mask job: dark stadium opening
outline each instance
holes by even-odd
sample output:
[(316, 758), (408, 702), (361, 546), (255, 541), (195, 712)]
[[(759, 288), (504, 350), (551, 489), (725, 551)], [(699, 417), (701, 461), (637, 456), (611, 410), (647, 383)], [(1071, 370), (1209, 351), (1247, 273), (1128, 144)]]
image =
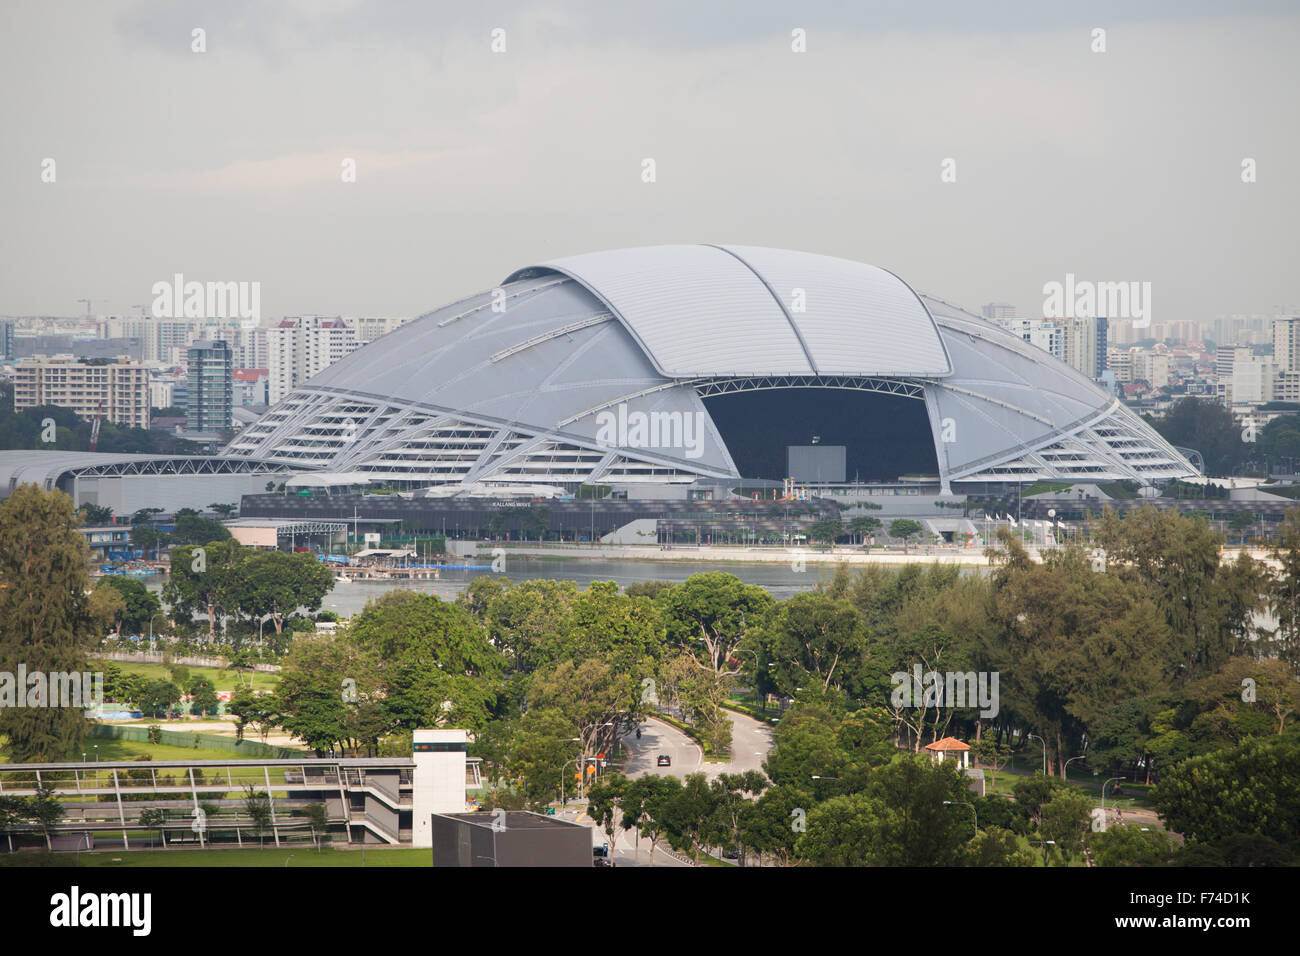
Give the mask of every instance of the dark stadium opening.
[(805, 462), (834, 459), (836, 446), (844, 446), (843, 479), (850, 482), (890, 482), (905, 474), (938, 475), (938, 465), (925, 403), (921, 400), (880, 393), (844, 389), (789, 388), (716, 395), (702, 400), (725, 442), (742, 477), (779, 480), (788, 477), (787, 449), (793, 446), (806, 449), (795, 453)]

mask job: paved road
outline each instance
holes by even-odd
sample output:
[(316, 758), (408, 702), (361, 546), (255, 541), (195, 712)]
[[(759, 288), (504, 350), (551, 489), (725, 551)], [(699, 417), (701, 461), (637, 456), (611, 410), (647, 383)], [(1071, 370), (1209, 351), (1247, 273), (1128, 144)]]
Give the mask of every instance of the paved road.
[[(638, 847), (637, 830), (619, 831), (613, 854), (615, 867), (647, 867), (651, 865), (649, 840), (641, 839)], [(590, 827), (593, 848), (608, 843), (608, 834), (586, 815), (584, 803), (558, 811), (558, 817)], [(690, 865), (666, 853), (667, 841), (661, 841), (654, 853), (653, 866), (681, 867)]]
[(772, 733), (769, 725), (739, 713), (728, 711), (732, 724), (733, 733), (731, 761), (725, 763), (708, 763), (706, 772), (710, 779), (722, 773), (742, 773), (748, 770), (762, 770), (762, 764), (772, 747)]
[[(639, 741), (634, 734), (623, 738), (628, 755), (624, 769), (625, 776), (633, 778), (646, 774), (681, 777), (704, 770), (702, 749), (684, 733), (664, 722), (651, 718), (641, 725), (641, 737)], [(667, 754), (672, 761), (669, 767), (657, 767), (657, 756)]]
[[(624, 772), (630, 778), (645, 774), (670, 775), (682, 778), (691, 773), (704, 772), (709, 780), (723, 773), (741, 773), (748, 770), (759, 770), (772, 746), (771, 727), (748, 716), (728, 711), (733, 730), (732, 758), (726, 762), (704, 762), (701, 748), (686, 734), (659, 720), (651, 718), (641, 725), (642, 737), (638, 740), (634, 735), (623, 738), (628, 754)], [(656, 758), (661, 754), (667, 754), (673, 763), (667, 767), (658, 767)]]

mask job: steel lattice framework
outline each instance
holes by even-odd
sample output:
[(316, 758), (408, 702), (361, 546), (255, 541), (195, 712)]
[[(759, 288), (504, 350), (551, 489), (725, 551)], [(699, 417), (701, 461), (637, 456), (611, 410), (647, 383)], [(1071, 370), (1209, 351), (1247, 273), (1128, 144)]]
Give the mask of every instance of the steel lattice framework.
[[(828, 257), (749, 247), (701, 246), (616, 250), (531, 266), (510, 275), (501, 287), (436, 310), (356, 351), (292, 393), (234, 440), (222, 454), (283, 467), (429, 485), (493, 482), (572, 484), (601, 481), (673, 482), (742, 477), (702, 400), (715, 396), (780, 389), (854, 390), (924, 401), (942, 482), (1132, 478), (1145, 483), (1198, 473), (1186, 457), (1097, 385), (1027, 342), (942, 300), (920, 295), (887, 271)], [(659, 435), (685, 436), (690, 425), (694, 442), (607, 440), (612, 415), (668, 423)]]

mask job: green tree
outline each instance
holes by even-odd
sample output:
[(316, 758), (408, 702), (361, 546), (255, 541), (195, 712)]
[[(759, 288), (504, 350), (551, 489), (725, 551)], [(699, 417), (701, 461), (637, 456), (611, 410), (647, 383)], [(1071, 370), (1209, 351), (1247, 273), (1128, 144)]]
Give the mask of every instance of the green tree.
[(1237, 835), (1259, 835), (1284, 843), (1291, 842), (1300, 831), (1300, 788), (1294, 784), (1300, 777), (1300, 741), (1291, 736), (1249, 739), (1237, 747), (1186, 759), (1165, 771), (1152, 793), (1155, 808), (1170, 829), (1193, 841), (1209, 843)]
[(334, 586), (333, 574), (328, 567), (310, 554), (288, 554), (278, 551), (257, 551), (242, 549), (224, 584), (224, 592), (232, 607), (253, 620), (270, 619), (277, 635), (281, 633), (287, 616), (302, 609), (310, 613), (319, 610), (323, 598)]
[(1277, 572), (1271, 577), (1268, 591), (1269, 603), (1279, 623), (1274, 642), (1278, 657), (1290, 667), (1294, 675), (1300, 677), (1300, 509), (1288, 509), (1277, 536), (1277, 546), (1271, 554), (1279, 566)]
[(570, 719), (555, 711), (531, 708), (519, 721), (508, 764), (510, 774), (524, 789), (528, 804), (533, 807), (543, 806), (562, 794), (566, 799), (576, 793), (578, 769), (577, 758), (582, 751), (579, 742), (573, 740), (577, 735), (576, 728)]
[(140, 634), (147, 630), (148, 623), (161, 607), (158, 597), (141, 582), (132, 578), (112, 576), (101, 578), (96, 586), (97, 590), (106, 588), (116, 591), (123, 598), (123, 610), (116, 616), (115, 627), (118, 633), (133, 634)]
[(192, 698), (192, 712), (197, 715), (216, 715), (219, 710), (219, 701), (215, 687), (212, 681), (205, 677), (199, 676), (192, 680), (189, 687), (189, 692)]
[(143, 688), (138, 702), (141, 709), (146, 716), (155, 717), (165, 717), (173, 704), (177, 702), (182, 695), (180, 688), (170, 681), (160, 679), (147, 682)]
[(162, 532), (148, 524), (134, 524), (129, 533), (129, 539), (132, 546), (138, 550), (153, 554), (156, 559), (158, 550), (169, 542), (170, 538), (166, 533)]
[(620, 773), (609, 773), (588, 789), (588, 800), (587, 815), (597, 823), (607, 836), (612, 860), (618, 836), (623, 830), (623, 817), (621, 803), (630, 781)]
[(694, 773), (686, 776), (680, 787), (669, 800), (663, 801), (654, 819), (673, 848), (692, 857), (695, 865), (699, 865), (699, 852), (711, 827), (716, 811), (716, 796), (703, 773)]
[(810, 794), (793, 786), (770, 786), (756, 800), (741, 807), (740, 845), (748, 852), (758, 855), (760, 863), (765, 859), (774, 861), (777, 865), (788, 866), (793, 862), (796, 842), (806, 824), (806, 812), (813, 802)]
[(792, 694), (795, 688), (815, 683), (824, 691), (834, 687), (851, 693), (857, 691), (855, 668), (866, 648), (867, 634), (860, 616), (848, 600), (837, 600), (821, 592), (805, 592), (792, 597), (778, 605), (767, 631), (768, 656), (777, 663), (773, 676), (778, 686), (787, 694)]
[(1054, 792), (1049, 800), (1041, 806), (1039, 832), (1043, 839), (1055, 842), (1055, 852), (1062, 854), (1067, 860), (1073, 858), (1084, 850), (1090, 828), (1093, 803), (1088, 797), (1074, 789), (1064, 788)]
[(813, 522), (806, 528), (806, 533), (809, 540), (815, 542), (820, 542), (831, 545), (846, 532), (842, 523), (838, 518), (825, 518)]
[(84, 502), (78, 510), (87, 526), (101, 526), (111, 524), (113, 517), (113, 508)]
[(182, 509), (177, 515), (170, 537), (173, 543), (179, 545), (202, 545), (214, 542), (231, 540), (231, 534), (219, 520), (204, 518), (190, 509)]
[(65, 814), (65, 808), (56, 795), (56, 789), (48, 783), (42, 783), (37, 786), (34, 796), (27, 798), (24, 815), (39, 826), (45, 838), (47, 849), (52, 850), (51, 832)]
[(209, 640), (215, 640), (216, 619), (233, 607), (232, 590), (238, 583), (237, 567), (241, 557), (241, 547), (236, 541), (214, 541), (204, 545), (183, 544), (172, 548), (170, 555), (170, 573), (163, 589), (163, 598), (171, 607), (172, 614), (178, 621), (191, 622), (195, 614), (206, 613), (209, 623)]
[(704, 836), (712, 845), (741, 848), (742, 844), (742, 834), (746, 821), (747, 808), (753, 805), (754, 799), (761, 795), (768, 783), (765, 777), (757, 771), (750, 770), (739, 774), (724, 773), (710, 781), (712, 816), (705, 829)]
[(243, 801), (245, 814), (250, 818), (253, 830), (259, 841), (259, 848), (262, 844), (265, 833), (272, 828), (272, 810), (269, 793), (256, 791), (252, 785), (244, 785), (245, 796)]
[(313, 837), (313, 841), (319, 852), (320, 848), (320, 835), (328, 832), (328, 818), (326, 808), (323, 803), (311, 803), (293, 811), (294, 815), (306, 818)]
[(912, 519), (900, 518), (891, 521), (888, 527), (888, 533), (891, 538), (902, 539), (904, 546), (904, 550), (906, 554), (909, 539), (922, 533), (924, 529), (922, 524)]
[(703, 664), (719, 675), (739, 674), (739, 665), (732, 663), (735, 650), (744, 642), (750, 629), (759, 629), (776, 605), (771, 595), (760, 587), (746, 584), (733, 575), (722, 572), (706, 572), (693, 575), (681, 584), (661, 592), (656, 599), (669, 642), (695, 652)]
[(973, 836), (970, 823), (944, 803), (963, 800), (968, 794), (954, 765), (912, 755), (899, 755), (873, 775), (864, 790), (831, 798), (813, 807), (807, 818), (807, 831), (796, 842), (796, 852), (807, 861), (823, 866), (933, 866), (956, 865), (962, 861), (963, 844)]
[(960, 858), (961, 865), (973, 867), (1029, 867), (1035, 865), (1035, 856), (1031, 849), (1021, 844), (1015, 833), (999, 827), (985, 825), (975, 837), (964, 845)]
[(141, 810), (138, 820), (139, 824), (147, 828), (158, 830), (160, 841), (165, 848), (166, 844), (163, 828), (166, 821), (166, 812), (162, 808), (148, 807)]
[(645, 775), (631, 781), (626, 788), (621, 803), (624, 829), (637, 829), (639, 838), (643, 836), (650, 842), (649, 865), (653, 867), (654, 853), (659, 842), (667, 835), (668, 825), (664, 822), (672, 817), (674, 803), (682, 790), (682, 784), (673, 776)]
[(1036, 770), (1032, 776), (1023, 777), (1016, 781), (1012, 789), (1017, 805), (1023, 808), (1029, 815), (1035, 827), (1039, 827), (1043, 824), (1042, 808), (1058, 793), (1067, 786), (1061, 780), (1044, 775)]
[[(264, 741), (277, 717), (278, 701), (271, 695), (261, 695), (246, 687), (240, 687), (233, 695), (227, 707), (228, 713), (236, 717), (236, 741), (243, 741), (247, 727), (253, 726)], [(334, 742), (332, 737), (329, 743)]]
[[(90, 594), (88, 570), (89, 553), (79, 530), (71, 499), (61, 491), (42, 492), (35, 484), (20, 485), (0, 503), (0, 670), (16, 673), (21, 663), (29, 673), (78, 673), (88, 670), (88, 653), (109, 625), (108, 611)], [(8, 738), (8, 754), (13, 762), (57, 761), (77, 751), (87, 727), (84, 711), (78, 707), (0, 707), (0, 733)]]
[(1248, 457), (1246, 447), (1241, 438), (1241, 431), (1228, 408), (1216, 400), (1187, 397), (1176, 402), (1162, 419), (1148, 422), (1168, 441), (1176, 446), (1193, 448), (1201, 452), (1205, 463), (1206, 473), (1212, 475), (1231, 475), (1235, 466)]
[(882, 521), (878, 518), (863, 515), (852, 518), (848, 524), (848, 529), (858, 536), (859, 542), (864, 542), (867, 537), (877, 534), (882, 526)]
[(1147, 867), (1166, 865), (1177, 849), (1168, 834), (1163, 830), (1122, 825), (1112, 825), (1105, 831), (1093, 833), (1088, 840), (1097, 866), (1108, 867), (1137, 866)]
[(378, 654), (372, 649), (359, 647), (349, 636), (337, 635), (295, 642), (285, 660), (275, 694), (276, 723), (321, 753), (341, 749), (355, 757), (363, 746), (370, 755), (375, 755), (379, 739), (395, 727), (382, 692), (384, 688)]

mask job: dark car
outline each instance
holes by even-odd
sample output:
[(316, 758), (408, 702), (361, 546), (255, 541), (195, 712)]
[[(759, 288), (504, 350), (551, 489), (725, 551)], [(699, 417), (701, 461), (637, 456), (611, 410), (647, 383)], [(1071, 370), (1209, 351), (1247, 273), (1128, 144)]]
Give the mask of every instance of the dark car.
[(671, 759), (669, 755), (661, 754), (657, 758), (657, 765), (662, 767), (671, 765)]

